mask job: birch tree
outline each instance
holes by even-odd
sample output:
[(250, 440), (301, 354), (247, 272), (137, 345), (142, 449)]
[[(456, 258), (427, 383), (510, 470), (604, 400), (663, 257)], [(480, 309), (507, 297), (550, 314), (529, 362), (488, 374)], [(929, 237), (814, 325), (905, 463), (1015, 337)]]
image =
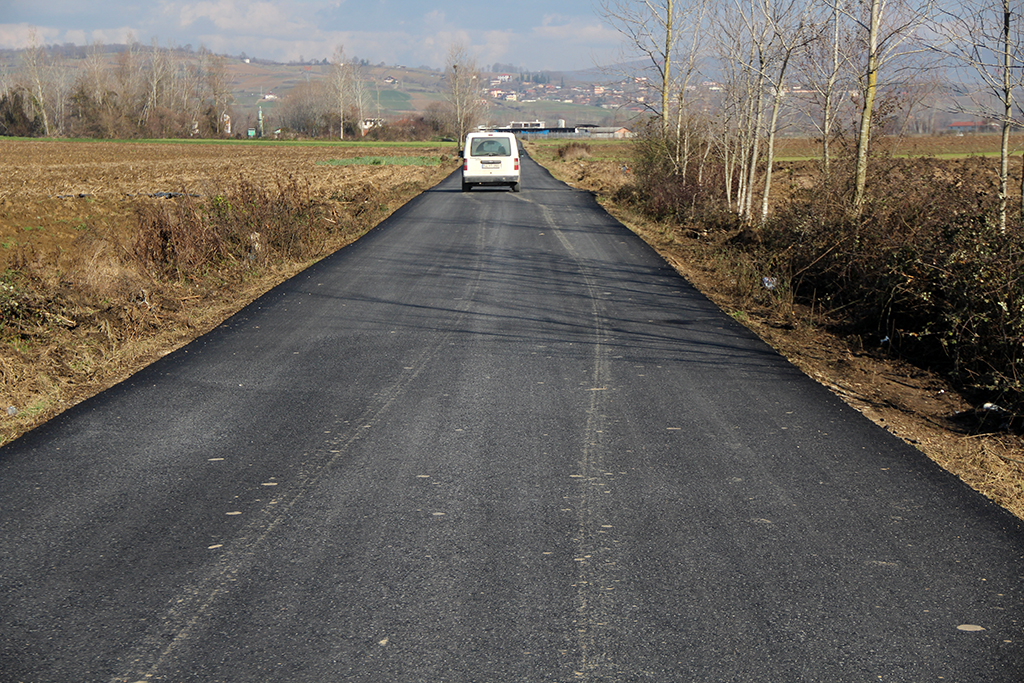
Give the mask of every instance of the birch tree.
[(806, 47), (813, 39), (817, 28), (811, 20), (813, 7), (809, 1), (805, 3), (801, 0), (786, 0), (774, 3), (769, 0), (762, 0), (762, 11), (773, 35), (774, 52), (767, 63), (770, 69), (769, 80), (773, 94), (768, 126), (768, 137), (766, 149), (766, 167), (762, 194), (761, 223), (768, 217), (775, 144), (789, 66), (796, 52)]
[(764, 95), (768, 73), (768, 66), (773, 50), (771, 29), (761, 10), (760, 0), (738, 1), (723, 5), (717, 19), (721, 60), (725, 66), (731, 119), (734, 126), (732, 145), (737, 176), (736, 211), (741, 220), (750, 221), (752, 214), (753, 191), (759, 161), (764, 114)]
[(840, 4), (847, 0), (831, 0), (827, 5), (821, 6), (816, 20), (820, 28), (806, 50), (802, 52), (796, 66), (804, 84), (811, 90), (812, 96), (807, 104), (809, 121), (815, 126), (821, 138), (821, 165), (825, 177), (830, 176), (832, 158), (831, 143), (836, 135), (837, 126), (844, 113), (849, 113), (849, 98), (843, 96), (851, 90), (850, 56), (854, 54), (851, 43), (850, 28)]
[[(917, 29), (926, 21), (933, 11), (933, 0), (867, 0), (866, 4), (845, 11), (858, 28), (862, 36), (864, 48), (862, 68), (859, 72), (861, 83), (861, 109), (858, 129), (853, 204), (855, 213), (860, 214), (864, 207), (872, 119), (879, 86), (879, 74), (895, 59), (913, 52), (907, 45)], [(863, 13), (853, 11), (866, 7)]]
[(955, 11), (940, 9), (931, 28), (945, 40), (937, 49), (954, 60), (954, 65), (965, 83), (980, 83), (980, 87), (969, 87), (971, 105), (960, 109), (973, 117), (998, 122), (1001, 132), (999, 173), (999, 218), (1001, 230), (1005, 232), (1007, 223), (1009, 177), (1010, 132), (1013, 127), (1023, 125), (1015, 92), (1024, 85), (1024, 20), (1011, 4), (1010, 0), (966, 0)]
[[(696, 0), (684, 4), (679, 23), (680, 29), (675, 32), (679, 54), (677, 60), (678, 66), (674, 84), (677, 103), (675, 114), (675, 149), (674, 158), (677, 168), (682, 175), (686, 175), (691, 154), (691, 134), (694, 115), (690, 108), (690, 93), (694, 88), (694, 82), (700, 74), (700, 66), (707, 35), (706, 19), (708, 10), (708, 0)], [(711, 145), (707, 140), (705, 150)]]
[(51, 124), (49, 112), (50, 104), (48, 97), (50, 92), (47, 70), (47, 56), (45, 48), (39, 44), (37, 33), (33, 29), (30, 34), (30, 46), (23, 51), (22, 62), (26, 84), (25, 90), (29, 93), (33, 109), (37, 117), (41, 118), (44, 135), (48, 137), (51, 135)]
[(678, 37), (678, 5), (676, 0), (646, 0), (639, 2), (628, 0), (602, 0), (600, 11), (604, 18), (625, 37), (630, 51), (643, 57), (649, 70), (654, 76), (652, 86), (659, 94), (659, 106), (653, 106), (646, 102), (641, 103), (660, 118), (660, 126), (663, 139), (667, 140), (671, 131), (670, 104), (676, 89), (673, 79), (673, 57), (676, 53)]
[(151, 115), (159, 106), (170, 75), (170, 69), (167, 54), (159, 48), (158, 41), (154, 37), (149, 54), (147, 67), (142, 75), (145, 85), (146, 96), (139, 120), (139, 126), (143, 126), (148, 122)]
[(351, 64), (350, 87), (350, 99), (355, 112), (356, 122), (356, 127), (361, 130), (361, 126), (366, 118), (366, 110), (368, 105), (369, 95), (366, 85), (365, 73), (363, 67), (359, 64)]

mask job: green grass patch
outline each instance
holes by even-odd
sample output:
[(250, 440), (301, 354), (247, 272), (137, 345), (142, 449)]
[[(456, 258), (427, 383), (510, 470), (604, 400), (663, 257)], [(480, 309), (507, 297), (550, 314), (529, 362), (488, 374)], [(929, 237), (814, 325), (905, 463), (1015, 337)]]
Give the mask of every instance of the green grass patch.
[(421, 166), (436, 166), (440, 163), (437, 157), (415, 156), (360, 156), (356, 157), (329, 160), (317, 162), (317, 165), (348, 166)]
[(301, 140), (279, 140), (268, 138), (259, 139), (183, 138), (133, 139), (65, 138), (21, 138), (0, 136), (0, 145), (5, 141), (79, 143), (97, 143), (104, 144), (111, 143), (135, 145), (140, 144), (168, 144), (244, 146), (315, 147), (360, 148), (394, 148), (427, 150), (456, 149), (455, 144), (450, 142), (424, 141), (334, 140), (315, 139)]
[(411, 96), (407, 93), (394, 90), (384, 90), (379, 92), (378, 101), (380, 108), (386, 110), (403, 111), (413, 109), (411, 102)]

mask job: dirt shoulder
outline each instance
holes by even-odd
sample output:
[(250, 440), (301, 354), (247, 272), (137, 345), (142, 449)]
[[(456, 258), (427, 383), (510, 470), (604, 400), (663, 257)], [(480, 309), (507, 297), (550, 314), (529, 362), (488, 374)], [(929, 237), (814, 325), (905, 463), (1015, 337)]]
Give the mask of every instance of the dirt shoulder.
[(980, 419), (992, 416), (970, 404), (939, 376), (886, 355), (884, 348), (863, 348), (857, 340), (846, 339), (828, 331), (827, 324), (804, 307), (794, 305), (781, 312), (777, 306), (762, 305), (736, 293), (732, 274), (721, 269), (713, 246), (698, 232), (690, 231), (689, 237), (634, 215), (612, 201), (615, 191), (628, 181), (628, 168), (620, 158), (603, 158), (599, 147), (592, 157), (561, 160), (554, 155), (555, 147), (530, 145), (531, 156), (572, 187), (590, 191), (605, 208), (655, 248), (683, 276), (730, 315), (746, 325), (791, 362), (877, 424), (913, 446), (978, 491), (1024, 520), (1024, 437), (1009, 432), (978, 430)]

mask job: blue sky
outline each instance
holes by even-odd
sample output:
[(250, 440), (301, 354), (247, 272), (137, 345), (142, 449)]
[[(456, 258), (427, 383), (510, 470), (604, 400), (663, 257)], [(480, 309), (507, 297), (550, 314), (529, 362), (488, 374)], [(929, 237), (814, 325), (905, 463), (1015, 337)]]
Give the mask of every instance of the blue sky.
[(593, 0), (519, 0), (514, 3), (420, 0), (102, 0), (0, 0), (0, 48), (27, 47), (33, 30), (41, 43), (123, 43), (130, 32), (137, 41), (149, 45), (155, 37), (163, 45), (203, 45), (217, 53), (240, 54), (279, 61), (329, 58), (337, 45), (343, 45), (348, 56), (391, 64), (442, 67), (450, 45), (459, 42), (474, 52), (481, 67), (497, 62), (517, 65), (529, 70), (576, 70), (613, 61), (621, 36), (603, 22)]

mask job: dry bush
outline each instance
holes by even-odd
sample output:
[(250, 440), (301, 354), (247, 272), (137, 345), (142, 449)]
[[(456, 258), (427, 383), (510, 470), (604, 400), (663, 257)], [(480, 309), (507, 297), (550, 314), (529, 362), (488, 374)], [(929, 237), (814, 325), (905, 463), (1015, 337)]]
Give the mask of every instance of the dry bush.
[(586, 143), (573, 141), (560, 146), (556, 152), (556, 155), (560, 160), (567, 161), (592, 158), (590, 145)]
[(270, 188), (242, 179), (229, 190), (203, 199), (184, 193), (170, 201), (143, 205), (138, 211), (139, 230), (129, 250), (155, 277), (195, 280), (213, 271), (266, 263), (274, 258), (302, 261), (322, 255), (335, 223), (323, 220), (329, 212), (324, 202), (312, 197), (306, 188), (292, 177)]
[(1004, 234), (997, 227), (992, 175), (982, 159), (970, 158), (961, 160), (891, 159), (875, 165), (869, 201), (859, 217), (844, 209), (842, 188), (823, 186), (780, 209), (760, 232), (758, 244), (747, 249), (767, 271), (776, 271), (789, 280), (797, 297), (830, 313), (846, 334), (856, 335), (912, 362), (940, 371), (975, 400), (997, 402), (1016, 411), (1024, 411), (1024, 379), (1017, 374), (1024, 355), (1024, 242), (1016, 225)]

